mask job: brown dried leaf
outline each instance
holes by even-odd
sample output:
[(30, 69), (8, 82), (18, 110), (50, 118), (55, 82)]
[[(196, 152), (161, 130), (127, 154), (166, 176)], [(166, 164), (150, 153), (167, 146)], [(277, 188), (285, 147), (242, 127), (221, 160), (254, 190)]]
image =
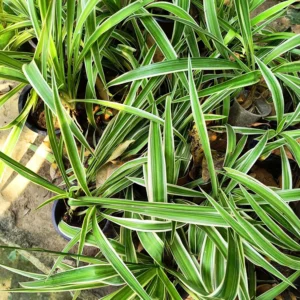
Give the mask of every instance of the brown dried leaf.
[[(163, 61), (165, 57), (164, 56), (161, 50), (157, 47), (156, 51), (154, 55), (153, 60), (155, 62), (159, 62)], [(148, 47), (151, 48), (155, 43), (155, 42), (152, 36), (148, 34), (147, 37), (146, 42)]]
[(291, 292), (289, 292), (290, 299), (293, 300), (297, 300), (297, 297)]
[(108, 158), (107, 162), (111, 162), (111, 161), (115, 160), (121, 156), (134, 141), (135, 143), (135, 140), (128, 140), (124, 142), (117, 146), (117, 147), (113, 152), (109, 159)]
[(261, 284), (263, 285), (259, 285), (256, 290), (256, 296), (257, 296), (261, 295), (271, 289), (272, 289), (273, 286), (270, 284)]
[[(209, 176), (207, 168), (207, 164), (204, 157), (202, 146), (195, 124), (189, 134), (191, 138), (191, 152), (193, 159), (193, 165), (191, 170), (188, 175), (194, 180), (198, 179), (203, 177), (204, 181), (209, 181)], [(212, 131), (208, 131), (209, 138), (216, 170), (221, 170), (223, 166), (224, 160), (224, 156), (223, 152), (226, 153), (226, 147), (227, 141), (226, 134), (222, 134), (216, 133)]]
[(144, 250), (144, 248), (142, 244), (140, 243), (139, 243), (137, 248), (137, 252), (139, 252), (139, 253)]
[(193, 178), (188, 175), (190, 174), (188, 174), (186, 175), (185, 176), (178, 179), (177, 184), (177, 185), (182, 186), (183, 186), (188, 183), (190, 182), (190, 178)]
[[(212, 151), (212, 155), (214, 164), (215, 170), (222, 170), (224, 163), (225, 155), (216, 151)], [(202, 161), (202, 179), (206, 182), (208, 182), (210, 179), (210, 174), (209, 174), (207, 162), (205, 156)]]
[(97, 188), (101, 187), (114, 171), (119, 168), (122, 164), (123, 163), (115, 163), (109, 162), (102, 166), (101, 168), (98, 172), (96, 176), (96, 186)]
[(108, 90), (105, 87), (102, 81), (99, 77), (97, 77), (96, 82), (96, 87), (98, 94), (98, 95), (101, 100), (109, 100)]
[(251, 170), (253, 172), (249, 175), (255, 178), (259, 181), (266, 185), (266, 186), (279, 187), (279, 186), (275, 180), (274, 179), (271, 173), (269, 173), (266, 169), (262, 168), (261, 168), (255, 165)]
[(191, 153), (193, 157), (193, 162), (195, 167), (201, 166), (203, 155), (202, 145), (196, 128), (195, 125), (194, 125), (192, 129), (189, 134), (190, 134), (191, 138)]
[(193, 180), (197, 179), (201, 177), (201, 166), (203, 158), (203, 151), (201, 142), (196, 128), (194, 124), (192, 129), (189, 133), (189, 134), (191, 138), (191, 152), (193, 159), (193, 165), (189, 175)]
[(226, 152), (227, 142), (227, 137), (226, 133), (214, 133), (211, 131), (209, 131), (209, 137), (210, 141), (211, 149), (220, 152)]
[[(284, 149), (287, 155), (288, 159), (293, 160), (294, 160), (294, 158), (290, 151), (285, 147), (284, 148)], [(281, 156), (280, 149), (276, 149), (271, 153), (276, 155), (278, 156)]]

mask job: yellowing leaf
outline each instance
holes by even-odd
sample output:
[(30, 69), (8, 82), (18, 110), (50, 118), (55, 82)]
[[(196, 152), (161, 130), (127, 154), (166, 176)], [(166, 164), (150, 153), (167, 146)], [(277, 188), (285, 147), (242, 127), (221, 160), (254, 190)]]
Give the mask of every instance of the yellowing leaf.
[(108, 162), (110, 162), (120, 157), (127, 149), (134, 141), (135, 143), (135, 140), (128, 140), (122, 143), (114, 150), (112, 154), (107, 161)]

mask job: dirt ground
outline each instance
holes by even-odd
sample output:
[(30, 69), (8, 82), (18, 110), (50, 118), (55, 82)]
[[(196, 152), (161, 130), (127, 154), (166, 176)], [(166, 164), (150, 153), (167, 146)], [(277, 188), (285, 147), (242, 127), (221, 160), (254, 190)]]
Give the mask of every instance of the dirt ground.
[[(38, 210), (35, 209), (45, 201), (53, 196), (50, 192), (30, 182), (14, 172), (10, 168), (6, 168), (2, 181), (0, 183), (0, 245), (14, 246), (28, 248), (40, 248), (55, 251), (62, 251), (67, 243), (65, 239), (58, 235), (52, 224), (51, 215), (52, 205), (48, 205)], [(51, 163), (45, 159), (45, 153), (49, 150), (47, 137), (40, 136), (25, 127), (13, 152), (12, 157), (28, 168), (50, 181), (51, 181), (50, 170)], [(21, 268), (33, 272), (39, 271), (45, 273), (49, 271), (56, 257), (41, 253), (21, 251), (21, 255), (17, 254), (19, 258), (11, 261), (12, 251), (8, 250), (0, 250), (0, 264)], [(42, 299), (58, 300), (62, 299), (67, 300), (72, 299), (69, 293), (39, 294), (12, 294), (0, 292), (0, 300), (21, 300), (38, 300)], [(5, 104), (0, 110), (0, 128), (15, 119), (18, 115), (18, 95)], [(24, 277), (13, 275), (9, 272), (0, 268), (0, 291), (1, 289), (1, 284), (4, 289), (17, 288), (19, 281), (24, 281)], [(92, 300), (97, 299), (107, 293), (105, 289), (91, 292), (87, 291), (82, 292), (79, 299)], [(2, 149), (9, 134), (10, 130), (0, 131), (0, 149)], [(0, 94), (8, 89), (8, 86), (13, 86), (13, 84), (6, 81), (0, 80)], [(92, 247), (85, 250), (85, 254), (92, 255), (95, 250)], [(35, 145), (38, 150), (34, 151), (30, 149), (31, 145)], [(27, 262), (31, 260), (31, 264)]]
[[(33, 267), (32, 263), (27, 260), (23, 255), (16, 251), (8, 250), (0, 250), (1, 264), (9, 265), (14, 268), (21, 268), (24, 270), (31, 272), (40, 272), (37, 268)], [(69, 293), (50, 294), (46, 293), (28, 294), (14, 294), (6, 292), (6, 293), (0, 292), (0, 300), (67, 300), (72, 299)], [(8, 289), (12, 287), (17, 287), (19, 282), (28, 281), (20, 275), (13, 274), (7, 270), (0, 268), (0, 289)]]
[[(6, 168), (3, 179), (0, 183), (0, 244), (13, 245), (24, 247), (37, 247), (57, 251), (61, 251), (66, 244), (66, 241), (58, 235), (52, 225), (51, 218), (51, 205), (46, 206), (36, 212), (36, 207), (52, 195), (47, 191), (40, 187), (30, 183), (22, 177), (18, 175), (10, 169)], [(44, 145), (44, 138), (25, 128), (15, 149), (12, 156), (32, 170), (37, 172), (42, 176), (50, 180), (49, 172), (50, 164), (40, 155), (29, 149), (31, 143), (42, 149), (47, 149)], [(3, 126), (13, 120), (18, 114), (18, 95), (5, 104), (0, 110), (0, 126)], [(47, 255), (34, 255), (29, 258), (39, 266), (40, 271), (47, 271), (48, 267), (52, 264), (54, 258)], [(0, 284), (5, 284), (5, 288), (14, 287), (19, 287), (15, 276), (10, 277), (7, 271), (1, 271), (0, 276)], [(21, 295), (14, 296), (12, 295), (8, 298), (8, 293), (4, 294), (0, 294), (0, 299), (62, 299), (58, 296), (51, 298), (40, 295), (31, 296)], [(10, 262), (7, 258), (10, 254), (3, 250), (0, 254), (0, 263), (14, 266), (17, 262), (8, 263)], [(1, 150), (11, 130), (0, 131), (0, 148)], [(8, 87), (14, 85), (6, 81), (0, 81), (0, 93), (6, 91)], [(68, 294), (64, 295), (64, 300), (71, 299)], [(18, 266), (22, 265), (22, 259), (18, 259)], [(24, 267), (29, 263), (25, 260)], [(36, 256), (38, 260), (34, 261)]]
[[(6, 168), (4, 177), (0, 185), (0, 191), (1, 195), (0, 202), (0, 226), (2, 234), (16, 230), (19, 232), (14, 232), (14, 237), (12, 241), (25, 247), (32, 246), (37, 246), (57, 251), (61, 251), (66, 242), (63, 238), (59, 237), (53, 227), (51, 221), (51, 205), (46, 206), (36, 212), (36, 207), (46, 200), (51, 197), (51, 193), (36, 185), (30, 183), (22, 177), (18, 175), (10, 169)], [(44, 138), (25, 128), (22, 133), (16, 148), (12, 156), (30, 169), (38, 173), (47, 179), (51, 180), (49, 175), (50, 163), (37, 153), (29, 149), (31, 144), (35, 145), (41, 149), (47, 149), (44, 145)], [(16, 98), (8, 102), (0, 111), (1, 118), (0, 121), (0, 126), (6, 124), (15, 118), (18, 114), (17, 105), (18, 99)], [(9, 131), (0, 131), (0, 147), (1, 149), (9, 133)], [(0, 91), (2, 86), (6, 84), (0, 83)]]
[[(284, 31), (290, 27), (290, 22), (288, 18), (282, 17), (272, 22), (269, 26), (271, 28), (278, 32), (283, 31)], [(282, 1), (276, 0), (266, 0), (263, 4), (256, 9), (252, 14), (252, 18), (253, 17), (277, 4), (281, 2)]]

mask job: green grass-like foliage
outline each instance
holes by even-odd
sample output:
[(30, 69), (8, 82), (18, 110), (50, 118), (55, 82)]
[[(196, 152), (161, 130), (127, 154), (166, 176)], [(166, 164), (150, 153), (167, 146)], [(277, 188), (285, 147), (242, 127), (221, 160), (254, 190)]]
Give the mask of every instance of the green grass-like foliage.
[[(296, 0), (283, 1), (251, 18), (252, 12), (265, 1), (183, 0), (165, 1), (143, 0), (93, 0), (69, 1), (2, 0), (0, 4), (0, 39), (10, 37), (0, 54), (0, 77), (18, 82), (16, 87), (0, 98), (0, 108), (29, 83), (33, 88), (28, 102), (18, 117), (0, 130), (10, 130), (10, 134), (0, 154), (0, 180), (7, 166), (33, 182), (55, 193), (42, 206), (51, 204), (54, 200), (67, 201), (73, 214), (79, 210), (83, 220), (81, 228), (71, 226), (61, 220), (60, 230), (71, 239), (60, 253), (37, 249), (26, 249), (58, 255), (50, 274), (36, 274), (1, 266), (30, 279), (11, 291), (35, 293), (73, 291), (75, 300), (82, 290), (113, 286), (120, 288), (102, 299), (182, 299), (182, 291), (195, 299), (250, 299), (269, 300), (292, 288), (300, 275), (300, 260), (295, 253), (300, 251), (300, 220), (289, 204), (300, 200), (300, 190), (295, 187), (295, 178), (300, 166), (299, 126), (300, 120), (299, 35), (289, 32), (275, 32), (269, 28), (271, 22), (282, 16)], [(62, 176), (62, 184), (56, 186), (10, 158), (17, 143), (30, 110), (35, 106), (38, 97), (44, 101), (48, 133), (53, 155)], [(263, 120), (268, 126), (233, 126), (228, 123), (231, 102), (245, 89), (254, 90), (259, 86), (270, 93), (269, 101), (274, 108), (274, 113)], [(276, 150), (282, 171), (280, 188), (270, 187), (251, 176), (251, 170), (259, 160), (266, 160)], [(192, 149), (189, 132), (193, 129), (207, 167), (208, 181), (201, 174), (184, 184), (182, 179), (188, 177), (193, 166)], [(210, 137), (213, 132), (226, 138), (222, 168), (217, 168)], [(257, 271), (263, 269), (276, 284), (261, 295), (256, 295)], [(114, 116), (100, 130), (95, 120), (95, 107), (100, 107), (103, 114), (110, 109)], [(78, 106), (84, 107), (89, 128), (88, 133), (79, 128), (74, 111)], [(107, 238), (99, 225), (105, 219), (118, 228), (116, 238)], [(95, 186), (96, 178), (114, 160), (120, 165), (99, 185)], [(84, 256), (83, 252), (86, 245), (97, 247), (100, 253), (95, 257)], [(62, 262), (68, 255), (77, 261), (76, 267), (67, 266)], [(53, 121), (57, 117), (62, 134), (57, 137)], [(25, 47), (30, 40), (36, 41), (36, 48), (30, 51)], [(94, 134), (93, 143), (86, 139), (91, 130)], [(77, 255), (67, 253), (78, 244)], [(69, 168), (64, 167), (67, 159)]]

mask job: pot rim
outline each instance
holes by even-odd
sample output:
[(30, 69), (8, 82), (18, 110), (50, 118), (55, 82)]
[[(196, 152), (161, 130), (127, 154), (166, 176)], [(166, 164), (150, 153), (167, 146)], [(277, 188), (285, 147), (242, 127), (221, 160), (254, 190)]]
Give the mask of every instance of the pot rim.
[(154, 17), (155, 20), (161, 23), (169, 24), (174, 23), (174, 20), (166, 18), (160, 17)]
[(261, 117), (261, 118), (265, 117), (269, 115), (269, 113), (257, 114), (253, 113), (242, 107), (242, 106), (237, 100), (237, 98), (234, 98), (234, 100), (235, 104), (239, 106), (241, 110), (242, 111), (246, 113), (250, 116), (257, 117)]
[(62, 201), (63, 200), (55, 200), (52, 206), (52, 210), (51, 215), (52, 223), (57, 233), (65, 239), (69, 241), (71, 240), (71, 238), (67, 236), (59, 229), (58, 225), (60, 221), (57, 220), (58, 216), (56, 213), (57, 209), (58, 211), (58, 206), (61, 205)]
[[(53, 202), (51, 214), (52, 223), (57, 233), (65, 239), (69, 241), (72, 239), (66, 235), (59, 229), (58, 225), (62, 219), (61, 217), (57, 212), (59, 208), (59, 206), (64, 206), (65, 208), (65, 205), (62, 199), (60, 200), (56, 200)], [(104, 234), (107, 232), (110, 225), (110, 221), (108, 220), (106, 220), (104, 227), (103, 226), (102, 230)]]
[[(18, 102), (18, 109), (19, 113), (21, 113), (23, 109), (28, 98), (27, 98), (32, 88), (33, 87), (29, 84), (30, 85), (25, 86), (22, 91), (19, 97)], [(25, 124), (29, 129), (38, 134), (43, 136), (47, 136), (47, 129), (43, 129), (38, 127), (28, 120), (28, 117), (25, 123)], [(60, 130), (58, 128), (56, 131), (55, 129), (55, 135), (60, 134)]]

